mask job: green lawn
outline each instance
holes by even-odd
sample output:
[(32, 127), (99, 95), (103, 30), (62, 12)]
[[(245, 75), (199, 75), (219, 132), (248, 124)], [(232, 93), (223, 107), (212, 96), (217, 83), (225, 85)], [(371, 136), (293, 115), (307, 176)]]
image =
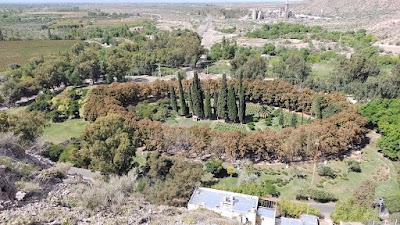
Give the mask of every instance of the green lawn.
[(76, 138), (81, 136), (83, 131), (85, 127), (88, 122), (87, 122), (82, 119), (73, 119), (60, 123), (52, 123), (45, 128), (43, 136), (44, 140), (48, 142), (55, 143), (61, 143), (74, 137)]

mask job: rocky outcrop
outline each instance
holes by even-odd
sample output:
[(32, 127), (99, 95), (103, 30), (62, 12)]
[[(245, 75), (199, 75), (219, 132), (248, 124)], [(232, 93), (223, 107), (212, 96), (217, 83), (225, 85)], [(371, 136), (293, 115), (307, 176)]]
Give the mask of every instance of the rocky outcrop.
[(14, 183), (9, 181), (9, 179), (7, 175), (8, 168), (6, 166), (2, 165), (0, 165), (0, 203), (6, 201), (13, 200), (17, 191), (17, 190)]

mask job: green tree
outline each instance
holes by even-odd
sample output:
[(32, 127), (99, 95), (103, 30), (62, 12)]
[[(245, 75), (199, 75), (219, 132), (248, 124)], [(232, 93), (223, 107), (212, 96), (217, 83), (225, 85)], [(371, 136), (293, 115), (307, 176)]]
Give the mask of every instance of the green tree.
[(3, 41), (4, 40), (4, 36), (1, 29), (0, 30), (0, 41)]
[(291, 121), (290, 126), (296, 128), (297, 126), (297, 114), (295, 113), (293, 113), (291, 117)]
[(204, 116), (204, 103), (203, 92), (201, 87), (200, 80), (198, 76), (197, 72), (194, 72), (194, 77), (192, 85), (192, 96), (193, 108), (192, 110), (194, 115), (198, 116), (199, 118), (203, 118)]
[(180, 115), (182, 116), (186, 116), (190, 113), (189, 112), (186, 102), (182, 85), (182, 79), (181, 72), (179, 72), (178, 75), (178, 87), (179, 91), (180, 105)]
[(32, 142), (42, 135), (44, 131), (44, 127), (46, 123), (45, 115), (43, 113), (39, 112), (30, 112), (22, 111), (16, 115), (9, 118), (10, 122), (10, 131), (14, 132), (14, 134), (19, 135), (20, 135), (21, 140), (24, 142)]
[(113, 173), (116, 174), (126, 174), (134, 165), (134, 158), (137, 145), (133, 134), (135, 130), (122, 115), (110, 114), (106, 116), (98, 118), (95, 122), (88, 125), (83, 135), (84, 145), (83, 150), (85, 154), (90, 160), (90, 168), (101, 171), (102, 173), (107, 174)]
[(227, 83), (226, 74), (223, 74), (221, 85), (218, 98), (218, 105), (217, 114), (217, 118), (222, 119), (227, 119), (227, 90)]
[(233, 86), (234, 85), (231, 85), (228, 91), (228, 116), (230, 121), (235, 122), (236, 122), (238, 114), (238, 111), (236, 101), (236, 97), (235, 90)]
[(313, 114), (316, 118), (321, 119), (324, 117), (323, 112), (323, 110), (327, 107), (327, 103), (324, 97), (320, 96), (315, 99), (314, 100), (312, 104), (312, 110)]
[(219, 97), (218, 92), (216, 89), (213, 96), (213, 113), (216, 117), (217, 116), (218, 104), (218, 95)]
[(227, 170), (223, 167), (222, 162), (221, 160), (210, 160), (205, 164), (206, 168), (206, 171), (213, 174), (216, 177), (221, 177), (225, 175), (226, 175)]
[(178, 111), (177, 106), (177, 101), (174, 87), (171, 84), (170, 89), (170, 101), (172, 109), (177, 112)]
[(194, 114), (193, 105), (193, 101), (192, 90), (192, 86), (193, 85), (189, 84), (187, 95), (188, 95), (188, 99), (189, 105), (188, 103), (189, 107), (189, 111), (193, 114)]
[(239, 79), (239, 106), (238, 113), (239, 121), (244, 124), (245, 120), (246, 105), (245, 98), (244, 89), (242, 81), (242, 77), (240, 74)]
[(285, 123), (284, 119), (285, 121), (284, 114), (283, 112), (280, 112), (278, 120), (278, 122), (280, 126), (284, 126), (284, 121)]
[(204, 114), (206, 118), (210, 118), (211, 116), (211, 95), (209, 91), (207, 91), (205, 97), (204, 112)]

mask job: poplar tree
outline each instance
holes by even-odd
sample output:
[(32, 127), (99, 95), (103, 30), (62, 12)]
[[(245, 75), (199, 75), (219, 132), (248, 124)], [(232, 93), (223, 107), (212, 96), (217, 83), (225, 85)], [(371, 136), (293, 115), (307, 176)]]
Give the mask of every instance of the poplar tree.
[(242, 82), (242, 75), (240, 75), (239, 78), (239, 106), (238, 113), (239, 121), (242, 123), (246, 122), (245, 121), (246, 103), (245, 101), (244, 88)]
[(180, 114), (181, 116), (185, 116), (188, 115), (188, 108), (186, 103), (183, 89), (182, 84), (182, 77), (179, 72), (178, 75), (178, 86), (179, 90), (180, 106)]
[(192, 86), (193, 85), (189, 84), (188, 90), (187, 94), (188, 93), (189, 110), (193, 115), (193, 106), (192, 91)]
[(170, 99), (171, 105), (173, 110), (177, 112), (178, 111), (177, 108), (177, 103), (176, 94), (173, 86), (171, 84), (170, 89)]
[(221, 85), (218, 98), (218, 104), (217, 115), (219, 119), (227, 119), (227, 83), (226, 74), (223, 74)]
[(297, 114), (295, 113), (293, 113), (291, 119), (291, 125), (290, 123), (291, 127), (292, 127), (296, 128), (297, 126)]
[(214, 98), (213, 101), (213, 113), (215, 116), (216, 118), (217, 116), (218, 100), (218, 92), (219, 91), (215, 90), (213, 98)]
[(280, 126), (283, 126), (284, 124), (284, 116), (283, 112), (280, 112), (279, 116), (278, 120), (279, 119), (278, 121)]
[(230, 121), (235, 122), (236, 122), (237, 117), (238, 115), (238, 111), (236, 101), (236, 97), (235, 90), (233, 86), (234, 85), (231, 85), (228, 92), (228, 116)]
[(211, 95), (209, 91), (207, 91), (205, 95), (204, 113), (204, 114), (206, 118), (210, 118), (211, 116)]
[(191, 99), (192, 97), (192, 105), (193, 103), (192, 110), (193, 114), (199, 117), (199, 118), (203, 118), (204, 116), (204, 109), (203, 92), (201, 88), (200, 80), (196, 71), (194, 74), (194, 77), (191, 88), (192, 92)]

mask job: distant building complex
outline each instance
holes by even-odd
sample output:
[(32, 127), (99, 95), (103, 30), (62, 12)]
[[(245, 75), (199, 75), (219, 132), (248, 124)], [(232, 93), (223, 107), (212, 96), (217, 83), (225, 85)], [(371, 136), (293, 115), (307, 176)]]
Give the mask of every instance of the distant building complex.
[(290, 9), (289, 5), (288, 0), (286, 0), (286, 4), (282, 7), (277, 8), (279, 9), (274, 9), (264, 10), (264, 11), (260, 9), (251, 9), (248, 14), (247, 17), (253, 20), (261, 20), (267, 18), (278, 18), (285, 19), (294, 18), (295, 16), (293, 12)]
[(188, 210), (194, 210), (204, 208), (220, 214), (225, 217), (239, 221), (243, 224), (260, 225), (318, 225), (318, 219), (316, 216), (308, 215), (301, 215), (299, 219), (295, 219), (282, 217), (276, 220), (276, 209), (272, 208), (260, 207), (258, 203), (259, 199), (258, 197), (249, 195), (200, 187), (193, 192), (188, 204)]

